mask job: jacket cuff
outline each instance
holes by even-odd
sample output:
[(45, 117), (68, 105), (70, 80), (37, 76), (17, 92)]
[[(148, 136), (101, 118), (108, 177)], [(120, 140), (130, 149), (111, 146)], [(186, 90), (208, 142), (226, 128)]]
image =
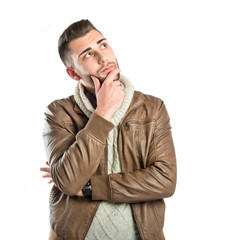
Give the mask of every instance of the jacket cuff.
[(105, 144), (107, 137), (109, 133), (114, 127), (114, 125), (110, 122), (100, 116), (94, 112), (93, 113), (90, 118), (85, 127), (85, 131), (92, 135), (101, 141), (101, 142)]
[(109, 179), (109, 175), (95, 175), (97, 176), (92, 176), (91, 180), (92, 190), (92, 200), (100, 200), (111, 201), (111, 193)]

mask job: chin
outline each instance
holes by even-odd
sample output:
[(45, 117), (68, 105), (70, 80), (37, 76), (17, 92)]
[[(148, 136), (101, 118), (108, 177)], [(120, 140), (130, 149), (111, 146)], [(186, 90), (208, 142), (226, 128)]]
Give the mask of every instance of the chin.
[[(119, 72), (114, 80), (115, 81), (119, 80), (120, 78), (120, 74)], [(103, 83), (107, 77), (108, 75), (106, 77), (100, 78), (99, 79), (101, 83)]]

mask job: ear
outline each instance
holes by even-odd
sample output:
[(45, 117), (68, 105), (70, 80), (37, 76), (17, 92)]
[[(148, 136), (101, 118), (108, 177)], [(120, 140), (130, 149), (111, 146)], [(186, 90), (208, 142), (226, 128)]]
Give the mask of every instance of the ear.
[(81, 79), (79, 75), (77, 74), (73, 68), (69, 67), (66, 69), (66, 71), (71, 78), (78, 81)]

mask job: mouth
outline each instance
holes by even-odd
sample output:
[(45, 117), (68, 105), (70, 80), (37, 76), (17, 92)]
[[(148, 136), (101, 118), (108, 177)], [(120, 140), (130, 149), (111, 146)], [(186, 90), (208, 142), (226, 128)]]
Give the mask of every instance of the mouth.
[(114, 66), (115, 65), (111, 65), (106, 67), (100, 72), (103, 73), (107, 73), (113, 70)]

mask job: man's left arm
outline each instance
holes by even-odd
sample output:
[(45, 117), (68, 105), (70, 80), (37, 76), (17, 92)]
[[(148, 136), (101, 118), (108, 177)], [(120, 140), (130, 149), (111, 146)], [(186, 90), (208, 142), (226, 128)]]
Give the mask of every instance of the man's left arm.
[(126, 202), (130, 203), (150, 201), (159, 199), (169, 197), (174, 193), (176, 184), (176, 160), (174, 146), (172, 138), (170, 123), (168, 114), (163, 102), (159, 111), (159, 116), (157, 120), (156, 126), (151, 148), (152, 149), (148, 155), (148, 160), (151, 164), (146, 168), (137, 170), (133, 172), (127, 172), (115, 173), (103, 176), (104, 175), (96, 175), (91, 178), (92, 190), (92, 200), (102, 200), (114, 202)]

